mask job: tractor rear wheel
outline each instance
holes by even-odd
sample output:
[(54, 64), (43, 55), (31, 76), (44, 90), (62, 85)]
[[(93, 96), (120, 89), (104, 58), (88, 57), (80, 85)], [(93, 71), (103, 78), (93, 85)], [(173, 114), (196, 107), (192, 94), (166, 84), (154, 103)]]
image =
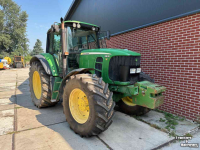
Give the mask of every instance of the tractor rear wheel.
[(79, 74), (74, 76), (73, 77), (72, 75), (70, 79), (66, 81), (66, 85), (64, 89), (63, 98), (63, 106), (66, 119), (69, 124), (71, 129), (76, 133), (83, 137), (89, 137), (95, 135), (97, 135), (104, 131), (110, 126), (112, 122), (112, 118), (114, 115), (114, 108), (115, 104), (112, 99), (112, 92), (110, 92), (108, 88), (108, 84), (105, 84), (102, 78), (98, 78), (95, 74), (91, 75), (92, 74)]
[[(137, 105), (132, 103), (132, 99), (128, 97), (125, 97), (121, 99), (118, 103), (119, 108), (121, 112), (131, 115), (133, 115), (140, 116), (145, 114), (149, 112), (151, 109)], [(144, 73), (145, 72), (141, 72), (139, 77), (140, 79), (140, 81), (147, 81), (155, 83), (154, 82), (154, 81), (149, 75)]]
[(43, 67), (40, 62), (33, 62), (31, 65), (29, 75), (29, 83), (31, 95), (32, 101), (36, 107), (37, 106), (39, 108), (52, 106), (56, 104), (58, 102), (51, 102), (51, 98), (50, 81), (50, 76), (47, 75)]

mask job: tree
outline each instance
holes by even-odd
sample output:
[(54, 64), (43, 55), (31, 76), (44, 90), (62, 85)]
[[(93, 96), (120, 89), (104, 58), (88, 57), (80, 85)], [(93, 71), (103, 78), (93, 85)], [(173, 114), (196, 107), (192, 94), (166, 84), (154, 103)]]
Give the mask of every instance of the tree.
[(4, 53), (2, 52), (9, 54), (13, 53), (13, 52), (19, 55), (26, 55), (28, 51), (28, 41), (26, 33), (27, 22), (28, 16), (26, 12), (27, 11), (21, 11), (21, 8), (16, 3), (11, 0), (0, 0), (0, 54)]
[(31, 54), (32, 55), (37, 55), (41, 53), (43, 53), (42, 44), (42, 43), (38, 38), (37, 40), (34, 47), (33, 46), (33, 50)]

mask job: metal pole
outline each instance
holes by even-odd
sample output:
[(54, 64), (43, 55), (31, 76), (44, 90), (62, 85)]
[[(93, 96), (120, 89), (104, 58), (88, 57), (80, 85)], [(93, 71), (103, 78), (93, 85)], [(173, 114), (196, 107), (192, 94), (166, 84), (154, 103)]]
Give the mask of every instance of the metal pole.
[(64, 26), (64, 22), (62, 19), (61, 24), (61, 30), (62, 44), (62, 54), (63, 68), (63, 79), (65, 77), (67, 72), (68, 72), (67, 69), (68, 71), (67, 64), (67, 57), (69, 53), (65, 51), (67, 50), (66, 42), (66, 30)]

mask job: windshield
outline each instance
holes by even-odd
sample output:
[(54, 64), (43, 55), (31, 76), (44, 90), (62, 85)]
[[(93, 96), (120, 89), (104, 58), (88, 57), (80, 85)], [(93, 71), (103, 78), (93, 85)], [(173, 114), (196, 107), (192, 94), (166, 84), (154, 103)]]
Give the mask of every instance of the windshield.
[(75, 28), (77, 29), (71, 27), (67, 27), (67, 47), (69, 50), (70, 51), (78, 51), (86, 49), (95, 49), (100, 47), (98, 45), (97, 32), (95, 31), (83, 29), (79, 29)]

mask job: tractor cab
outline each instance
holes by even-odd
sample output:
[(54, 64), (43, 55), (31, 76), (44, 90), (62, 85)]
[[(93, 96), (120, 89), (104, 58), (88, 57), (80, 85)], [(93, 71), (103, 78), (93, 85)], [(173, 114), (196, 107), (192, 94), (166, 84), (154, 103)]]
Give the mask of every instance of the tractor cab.
[[(93, 49), (106, 48), (106, 44), (105, 37), (109, 40), (110, 33), (109, 31), (105, 32), (100, 32), (100, 27), (99, 27), (95, 25), (77, 21), (64, 21), (63, 23), (65, 28), (61, 29), (62, 24), (56, 24), (52, 25), (51, 29), (47, 32), (47, 40), (46, 53), (50, 53), (50, 54), (54, 55), (57, 64), (59, 69), (60, 76), (63, 76), (63, 68), (68, 71), (66, 73), (79, 68), (79, 65), (80, 55), (83, 50)], [(63, 57), (67, 58), (65, 62), (62, 61), (62, 57)], [(66, 66), (62, 66), (65, 65), (66, 63)]]

